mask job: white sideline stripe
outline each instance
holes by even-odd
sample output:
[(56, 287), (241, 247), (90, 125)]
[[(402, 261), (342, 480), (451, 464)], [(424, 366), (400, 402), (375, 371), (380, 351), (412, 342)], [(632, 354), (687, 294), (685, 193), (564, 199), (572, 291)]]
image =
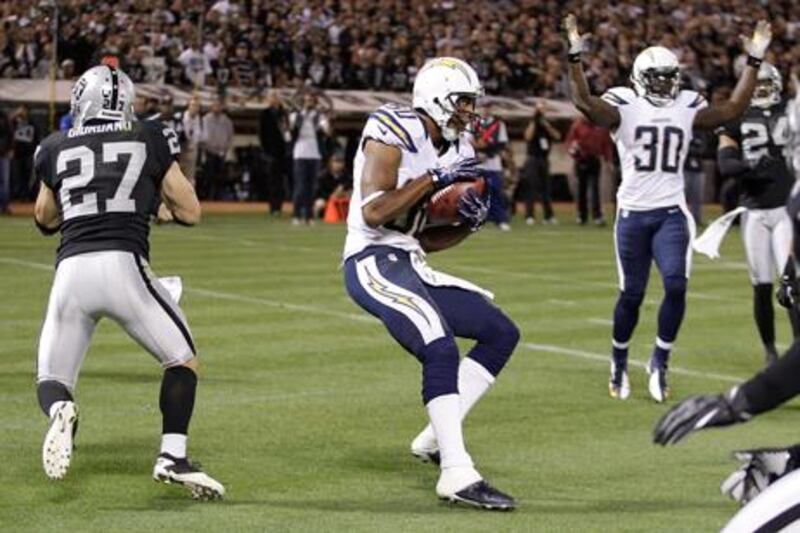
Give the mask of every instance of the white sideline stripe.
[[(185, 291), (205, 296), (290, 310), (320, 314), (360, 322), (376, 323), (379, 321), (371, 316), (333, 311), (313, 306), (292, 304), (278, 301), (255, 297), (250, 297), (232, 293), (196, 288), (184, 287)], [(521, 347), (534, 351), (565, 355), (609, 364), (609, 356), (602, 354), (573, 349), (554, 345), (525, 342), (520, 344)], [(722, 374), (696, 371), (679, 367), (671, 367), (670, 371), (677, 374), (735, 383), (745, 381), (741, 378)], [(43, 263), (0, 257), (0, 263), (22, 266), (38, 270), (53, 272), (53, 266)], [(630, 362), (639, 367), (646, 368), (646, 362), (630, 359)]]
[[(563, 347), (555, 345), (531, 343), (527, 342), (519, 344), (525, 348), (534, 351), (565, 355), (609, 364), (610, 356), (602, 354)], [(696, 371), (679, 367), (670, 366), (669, 370), (671, 373), (700, 378), (711, 379), (734, 383), (740, 383), (744, 381), (744, 378), (709, 372)], [(633, 359), (629, 359), (629, 362), (639, 367), (646, 369), (648, 364), (643, 361)]]

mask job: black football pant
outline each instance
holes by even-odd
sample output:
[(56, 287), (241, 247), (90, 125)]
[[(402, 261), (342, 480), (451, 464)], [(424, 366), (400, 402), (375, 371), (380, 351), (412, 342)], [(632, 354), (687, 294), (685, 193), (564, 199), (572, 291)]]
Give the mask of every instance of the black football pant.
[(525, 214), (526, 218), (535, 218), (534, 213), (534, 205), (537, 199), (542, 202), (543, 216), (545, 220), (553, 218), (553, 213), (551, 197), (551, 182), (549, 170), (549, 162), (546, 158), (534, 157), (528, 157), (524, 165), (522, 177), (524, 181), (523, 186), (524, 193), (523, 198), (525, 205)]
[(575, 171), (578, 181), (578, 217), (581, 223), (586, 223), (588, 219), (588, 212), (589, 194), (591, 194), (591, 205), (592, 217), (595, 221), (603, 218), (600, 200), (599, 180), (601, 164), (599, 158), (595, 157), (588, 157), (590, 158), (575, 162)]

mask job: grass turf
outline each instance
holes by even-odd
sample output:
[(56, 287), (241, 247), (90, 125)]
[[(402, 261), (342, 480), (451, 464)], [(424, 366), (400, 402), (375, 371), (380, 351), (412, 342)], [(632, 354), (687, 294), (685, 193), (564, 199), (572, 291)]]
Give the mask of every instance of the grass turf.
[[(152, 230), (152, 266), (160, 275), (181, 274), (186, 288), (183, 302), (204, 366), (190, 438), (190, 453), (228, 487), (224, 503), (194, 503), (182, 490), (153, 483), (149, 475), (159, 442), (159, 367), (112, 322), (101, 322), (84, 365), (78, 391), (82, 419), (73, 466), (64, 482), (46, 481), (40, 465), (40, 443), (47, 425), (36, 404), (34, 384), (35, 347), (51, 281), (55, 241), (41, 238), (27, 219), (0, 219), (0, 335), (4, 341), (0, 349), (0, 530), (136, 530), (453, 531), (680, 531), (719, 529), (737, 508), (718, 493), (719, 482), (735, 467), (728, 452), (742, 447), (788, 444), (796, 439), (797, 408), (794, 404), (739, 427), (697, 435), (677, 448), (661, 449), (650, 444), (650, 429), (665, 408), (648, 400), (644, 370), (632, 369), (633, 396), (626, 403), (609, 400), (606, 387), (611, 314), (616, 294), (616, 273), (610, 228), (517, 226), (508, 234), (489, 227), (459, 247), (429, 258), (435, 267), (494, 290), (497, 302), (521, 326), (523, 341), (496, 386), (470, 416), (465, 427), (469, 448), (484, 476), (519, 499), (520, 509), (510, 514), (487, 513), (437, 502), (433, 491), (437, 470), (414, 461), (407, 445), (426, 421), (419, 395), (419, 365), (347, 298), (338, 266), (344, 227), (297, 227), (256, 215), (208, 216), (198, 228), (159, 227)], [(673, 399), (700, 391), (719, 391), (758, 369), (763, 358), (751, 314), (750, 291), (737, 231), (725, 243), (721, 262), (696, 257), (685, 322), (673, 358)], [(632, 345), (632, 358), (642, 361), (649, 357), (661, 287), (655, 271)], [(785, 315), (776, 310), (779, 341), (788, 342), (789, 331)]]

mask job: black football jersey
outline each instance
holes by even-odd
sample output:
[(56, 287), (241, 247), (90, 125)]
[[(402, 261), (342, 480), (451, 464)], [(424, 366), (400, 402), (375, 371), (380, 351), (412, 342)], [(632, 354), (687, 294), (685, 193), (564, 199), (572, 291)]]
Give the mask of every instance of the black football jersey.
[[(786, 159), (786, 146), (790, 139), (790, 133), (785, 101), (768, 108), (749, 107), (739, 119), (723, 126), (719, 131), (735, 140), (739, 145), (743, 160), (752, 170), (741, 181), (741, 205), (750, 208), (773, 208), (785, 205), (794, 181), (794, 178), (788, 167)], [(769, 164), (765, 165), (761, 159), (765, 156), (769, 156)]]
[(62, 236), (57, 255), (57, 261), (74, 255), (96, 251), (111, 250), (128, 251), (149, 259), (149, 219), (157, 206), (163, 177), (180, 152), (177, 135), (172, 129), (157, 121), (122, 122), (92, 124), (51, 134), (40, 145), (34, 157), (36, 177), (54, 191), (62, 223), (60, 230)]

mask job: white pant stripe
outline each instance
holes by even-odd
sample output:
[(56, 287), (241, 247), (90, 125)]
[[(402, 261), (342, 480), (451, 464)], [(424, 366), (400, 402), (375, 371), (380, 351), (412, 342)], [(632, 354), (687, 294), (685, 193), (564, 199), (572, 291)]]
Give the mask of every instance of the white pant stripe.
[(356, 267), (358, 279), (360, 284), (372, 298), (400, 313), (411, 321), (419, 332), (425, 344), (429, 344), (434, 341), (445, 336), (445, 331), (437, 311), (426, 301), (416, 294), (389, 281), (380, 273), (374, 256), (370, 256), (357, 262)]

